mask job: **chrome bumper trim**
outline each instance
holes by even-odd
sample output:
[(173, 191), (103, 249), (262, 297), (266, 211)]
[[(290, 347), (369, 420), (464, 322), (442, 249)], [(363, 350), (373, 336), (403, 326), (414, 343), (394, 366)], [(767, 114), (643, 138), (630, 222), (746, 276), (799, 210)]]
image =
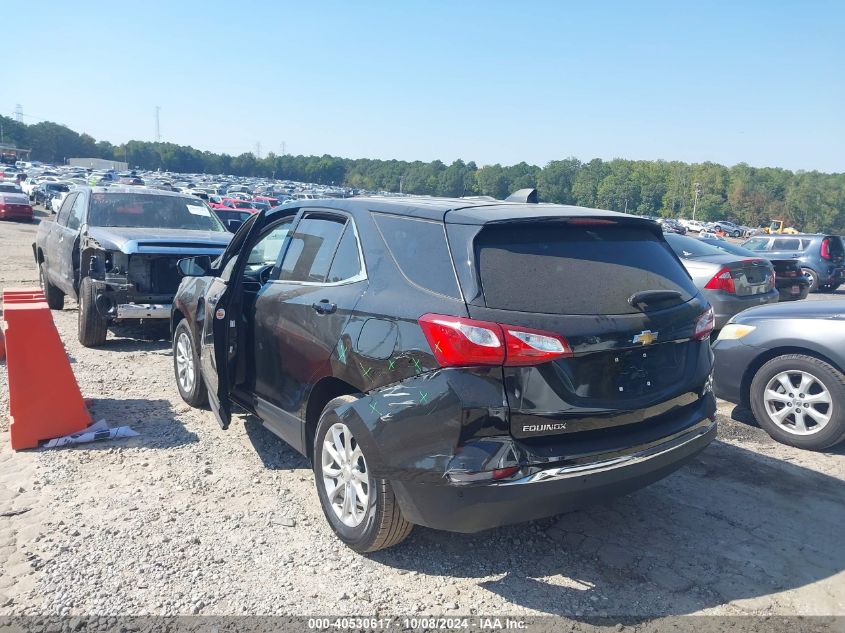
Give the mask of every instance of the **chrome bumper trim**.
[(519, 485), (557, 480), (595, 474), (629, 466), (647, 461), (681, 448), (690, 443), (695, 442), (715, 429), (717, 421), (713, 420), (710, 425), (698, 428), (688, 433), (683, 434), (668, 441), (638, 452), (628, 454), (605, 460), (589, 463), (558, 467), (543, 470), (513, 481), (507, 481), (496, 484), (502, 486)]

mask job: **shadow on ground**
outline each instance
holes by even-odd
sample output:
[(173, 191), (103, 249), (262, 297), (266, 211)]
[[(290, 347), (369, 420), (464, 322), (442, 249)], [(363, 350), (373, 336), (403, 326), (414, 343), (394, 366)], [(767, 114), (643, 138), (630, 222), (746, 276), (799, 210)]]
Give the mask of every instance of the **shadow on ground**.
[(662, 614), (685, 614), (737, 600), (749, 600), (748, 610), (765, 609), (771, 594), (823, 581), (845, 570), (845, 553), (840, 534), (845, 517), (842, 481), (786, 462), (769, 459), (735, 446), (717, 441), (686, 467), (665, 480), (617, 501), (543, 521), (492, 530), (474, 535), (453, 534), (417, 528), (406, 545), (373, 554), (373, 558), (388, 566), (435, 575), (479, 578), (480, 585), (515, 605), (554, 614), (654, 616), (654, 596), (664, 597)]
[(109, 427), (128, 426), (140, 434), (136, 437), (96, 442), (78, 445), (60, 450), (106, 450), (118, 447), (126, 448), (133, 447), (141, 447), (167, 449), (197, 442), (198, 436), (185, 428), (173, 411), (169, 400), (161, 399), (119, 399), (103, 398), (94, 400), (90, 409), (94, 421), (105, 420)]
[(260, 419), (252, 415), (245, 415), (244, 420), (244, 427), (248, 438), (265, 467), (270, 470), (287, 469), (311, 469), (308, 460), (282, 440), (263, 426)]

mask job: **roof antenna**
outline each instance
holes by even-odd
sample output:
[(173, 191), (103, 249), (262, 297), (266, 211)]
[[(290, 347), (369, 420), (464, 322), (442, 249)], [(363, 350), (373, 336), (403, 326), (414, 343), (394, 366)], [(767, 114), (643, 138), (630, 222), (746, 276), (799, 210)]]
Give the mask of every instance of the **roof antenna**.
[(538, 204), (538, 197), (536, 188), (525, 188), (514, 192), (505, 199), (505, 201), (526, 203), (533, 204)]

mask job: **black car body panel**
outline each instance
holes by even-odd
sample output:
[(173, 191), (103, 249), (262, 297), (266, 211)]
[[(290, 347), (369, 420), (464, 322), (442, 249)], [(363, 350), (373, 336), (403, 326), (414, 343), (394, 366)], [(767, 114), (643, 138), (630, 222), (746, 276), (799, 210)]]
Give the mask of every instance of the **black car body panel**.
[[(715, 433), (715, 401), (710, 390), (712, 356), (708, 339), (696, 340), (694, 329), (708, 306), (653, 222), (612, 212), (574, 207), (464, 200), (355, 198), (300, 201), (254, 215), (237, 233), (208, 276), (184, 278), (173, 302), (171, 327), (186, 319), (201, 351), (200, 365), (218, 421), (227, 426), (232, 404), (260, 416), (264, 425), (310, 459), (315, 423), (325, 403), (337, 394), (355, 394), (357, 400), (336, 410), (367, 454), (370, 471), (393, 482), (403, 512), (413, 523), (469, 532), (549, 514), (607, 495), (623, 493), (671, 472), (708, 444)], [(533, 223), (566, 232), (574, 218), (573, 231), (602, 231), (608, 223), (623, 231), (641, 232), (677, 276), (670, 282), (649, 269), (627, 293), (648, 290), (660, 282), (680, 289), (663, 302), (644, 309), (628, 304), (628, 293), (617, 302), (620, 315), (521, 312), (489, 307), (473, 244), (479, 233), (492, 225), (518, 227)], [(529, 366), (441, 366), (419, 322), (428, 313), (551, 332), (567, 337), (572, 356)], [(285, 279), (309, 250), (308, 222), (342, 225), (337, 253), (350, 230), (358, 241), (360, 270), (352, 269), (336, 282)], [(247, 264), (277, 232), (285, 237), (274, 262)], [(476, 477), (504, 467), (512, 471), (495, 485)], [(596, 469), (575, 478), (563, 474), (574, 468)], [(479, 503), (472, 512), (457, 505)]]

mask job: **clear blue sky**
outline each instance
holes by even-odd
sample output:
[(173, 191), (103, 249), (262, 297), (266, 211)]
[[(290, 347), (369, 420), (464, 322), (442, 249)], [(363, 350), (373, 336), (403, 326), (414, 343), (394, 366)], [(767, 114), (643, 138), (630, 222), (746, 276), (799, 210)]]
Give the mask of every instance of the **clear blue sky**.
[(845, 171), (845, 1), (676, 2), (450, 1), (321, 2), (184, 0), (128, 2), (5, 1), (2, 30), (20, 49), (8, 48), (0, 70), (0, 113), (10, 116), (19, 102), (29, 123), (47, 119), (116, 143), (130, 139), (155, 140), (155, 106), (161, 106), (161, 139), (232, 154), (255, 150), (279, 152), (284, 140), (288, 153), (450, 161), (461, 158), (483, 164), (526, 161), (537, 165), (562, 156), (710, 161), (838, 172)]

